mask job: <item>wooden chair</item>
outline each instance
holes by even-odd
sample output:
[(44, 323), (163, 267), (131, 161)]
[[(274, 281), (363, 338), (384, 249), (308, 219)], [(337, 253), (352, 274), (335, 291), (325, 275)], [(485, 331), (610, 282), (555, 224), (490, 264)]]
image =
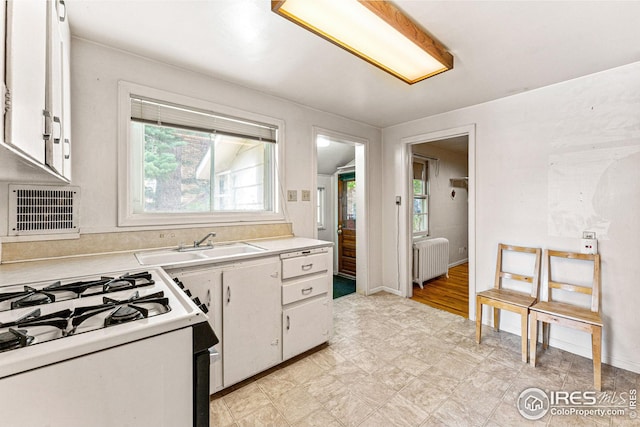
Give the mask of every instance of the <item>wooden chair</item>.
[[(498, 252), (494, 288), (476, 294), (476, 340), (479, 345), (481, 341), (482, 313), (482, 304), (493, 306), (494, 330), (499, 331), (500, 310), (504, 309), (521, 315), (522, 351), (522, 362), (527, 362), (527, 355), (528, 321), (529, 309), (537, 300), (540, 282), (541, 249), (498, 244)], [(520, 253), (535, 254), (535, 266), (530, 275), (524, 275), (507, 272), (503, 269), (503, 251), (510, 251)], [(526, 293), (520, 291), (503, 288), (502, 283), (503, 279), (509, 279), (523, 282), (530, 285), (530, 292)]]
[[(543, 322), (543, 350), (548, 347), (550, 324), (557, 324), (591, 333), (592, 339), (592, 346), (594, 381), (594, 386), (597, 390), (601, 391), (601, 334), (603, 325), (600, 314), (600, 257), (598, 253), (594, 255), (550, 250), (545, 250), (545, 260), (548, 277), (547, 283), (548, 291), (548, 301), (541, 301), (531, 307), (530, 312), (530, 333), (531, 337), (530, 346), (530, 364), (535, 367), (536, 363), (536, 357), (538, 321)], [(553, 257), (593, 262), (593, 278), (591, 287), (583, 286), (555, 281), (552, 274), (551, 261)], [(552, 301), (552, 291), (556, 290), (575, 292), (591, 295), (591, 308), (584, 308), (569, 303)]]

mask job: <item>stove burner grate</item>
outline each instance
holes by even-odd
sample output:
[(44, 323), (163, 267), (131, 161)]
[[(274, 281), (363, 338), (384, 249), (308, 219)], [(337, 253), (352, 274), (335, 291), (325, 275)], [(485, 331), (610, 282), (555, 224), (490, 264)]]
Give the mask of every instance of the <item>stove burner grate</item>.
[(0, 352), (17, 348), (24, 347), (30, 344), (34, 339), (34, 337), (27, 335), (27, 331), (22, 329), (17, 329), (9, 328), (7, 332), (0, 333)]
[(55, 302), (56, 298), (53, 294), (47, 292), (41, 291), (25, 286), (26, 295), (11, 303), (11, 309), (15, 309), (19, 308), (30, 307), (47, 304)]
[[(164, 292), (161, 291), (140, 297), (137, 291), (129, 298), (124, 300), (116, 300), (105, 296), (103, 299), (104, 304), (77, 308), (74, 312), (72, 322), (72, 328), (68, 334), (74, 334), (78, 328), (82, 323), (91, 318), (105, 312), (111, 311), (104, 319), (103, 326), (106, 327), (121, 324), (168, 312), (171, 310), (168, 298), (164, 297)], [(151, 309), (155, 309), (154, 313)]]
[(146, 272), (131, 274), (127, 273), (119, 277), (103, 277), (97, 280), (83, 281), (68, 283), (63, 285), (59, 281), (44, 288), (47, 291), (70, 291), (75, 293), (80, 297), (109, 293), (121, 290), (134, 288), (151, 285), (155, 283), (150, 273)]

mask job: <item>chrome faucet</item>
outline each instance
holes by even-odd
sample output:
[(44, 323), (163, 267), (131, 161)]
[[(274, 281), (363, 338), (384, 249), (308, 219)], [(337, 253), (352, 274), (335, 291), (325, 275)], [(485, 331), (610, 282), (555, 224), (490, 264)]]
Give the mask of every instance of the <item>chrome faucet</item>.
[(189, 251), (202, 249), (209, 248), (213, 248), (213, 243), (210, 241), (205, 245), (202, 244), (210, 238), (216, 237), (216, 232), (210, 232), (201, 239), (193, 242), (193, 246), (184, 246), (183, 244), (179, 244), (178, 251)]
[[(216, 233), (214, 232), (210, 232), (200, 240), (198, 241), (194, 241), (194, 248), (200, 247), (202, 244), (203, 243), (211, 237), (216, 237)], [(212, 243), (208, 243), (208, 246), (213, 246)]]

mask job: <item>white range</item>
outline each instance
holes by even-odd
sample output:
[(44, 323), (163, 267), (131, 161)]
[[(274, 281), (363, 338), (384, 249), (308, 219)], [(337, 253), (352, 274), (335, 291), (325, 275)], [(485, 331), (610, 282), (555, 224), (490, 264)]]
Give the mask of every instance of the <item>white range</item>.
[(209, 349), (218, 341), (199, 306), (182, 291), (160, 267), (135, 271), (119, 271), (79, 277), (67, 277), (45, 282), (16, 284), (0, 287), (0, 411), (3, 425), (15, 427), (48, 426), (168, 426), (209, 426)]

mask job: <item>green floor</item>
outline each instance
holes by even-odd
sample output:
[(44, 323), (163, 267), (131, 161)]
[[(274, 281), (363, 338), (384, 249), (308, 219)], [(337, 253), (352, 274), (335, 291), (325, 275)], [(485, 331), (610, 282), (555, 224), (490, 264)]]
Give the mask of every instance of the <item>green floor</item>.
[(349, 294), (354, 293), (356, 288), (356, 284), (355, 280), (336, 275), (333, 275), (333, 299)]

